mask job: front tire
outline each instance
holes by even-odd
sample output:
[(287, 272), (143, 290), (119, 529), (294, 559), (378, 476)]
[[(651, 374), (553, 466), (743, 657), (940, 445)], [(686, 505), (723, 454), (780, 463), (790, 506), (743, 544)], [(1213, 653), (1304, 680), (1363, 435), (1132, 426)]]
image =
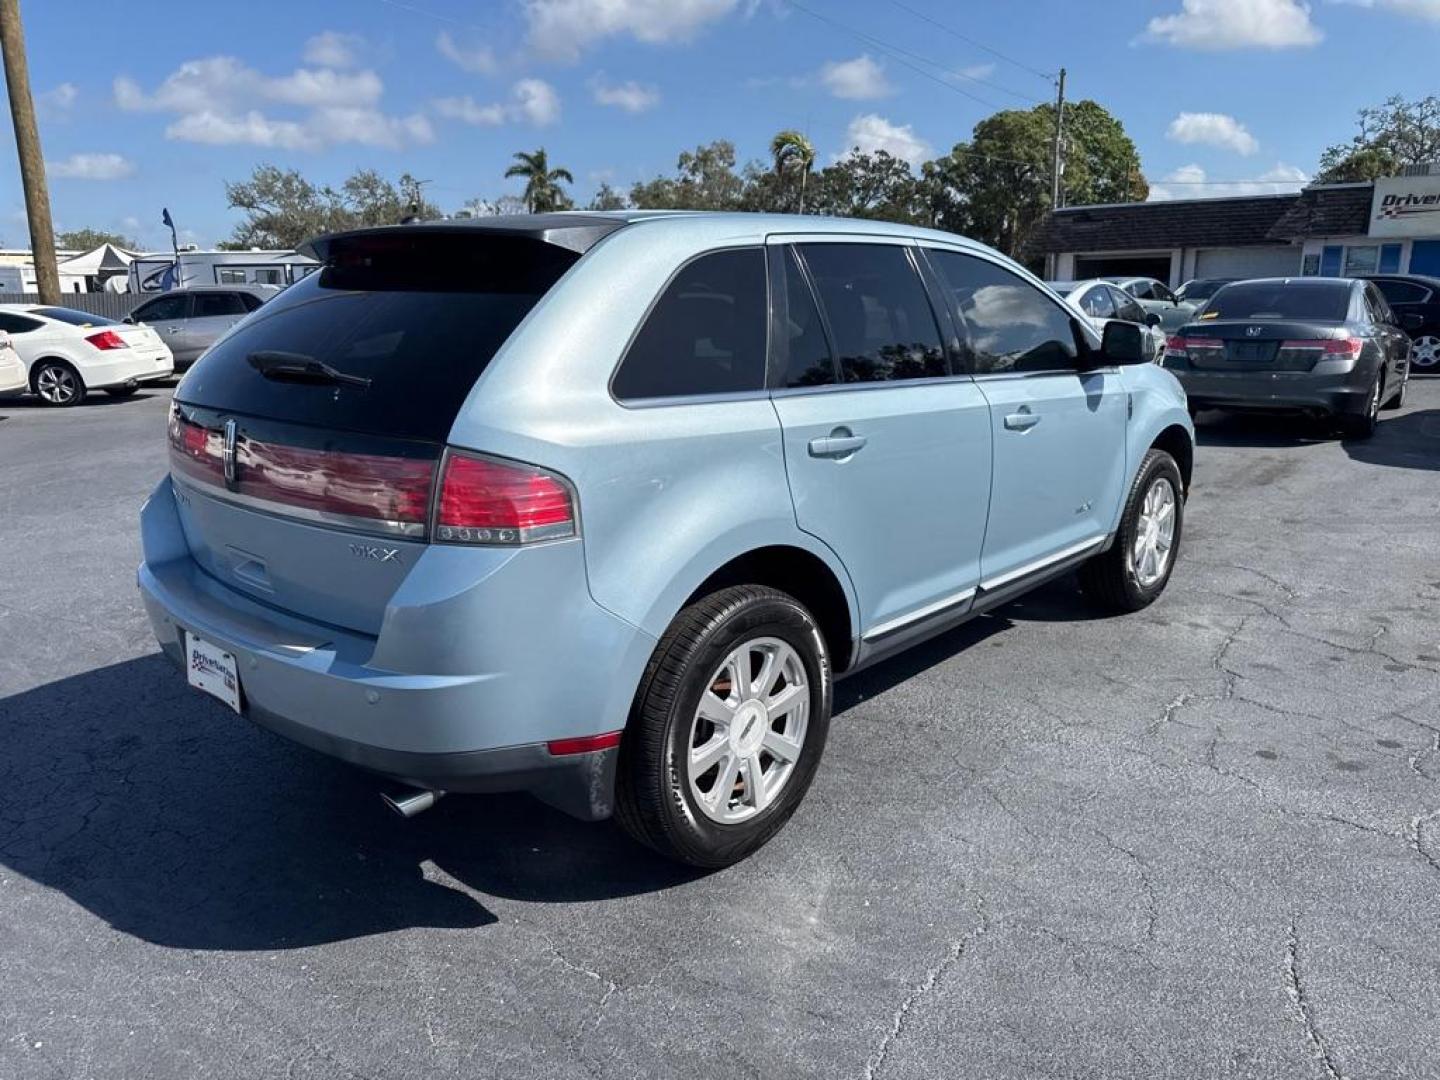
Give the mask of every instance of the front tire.
[(766, 843), (793, 814), (811, 783), (825, 746), (832, 704), (832, 676), (826, 644), (811, 613), (793, 597), (765, 586), (745, 585), (721, 589), (681, 610), (658, 644), (640, 684), (621, 744), (615, 814), (630, 836), (666, 856), (696, 867), (717, 868), (736, 863)]
[(31, 375), (31, 389), (45, 405), (53, 407), (70, 407), (80, 404), (85, 400), (87, 392), (83, 379), (71, 365), (59, 359), (44, 359), (36, 363)]
[(1152, 603), (1164, 591), (1174, 567), (1181, 540), (1184, 512), (1183, 479), (1174, 457), (1154, 447), (1146, 453), (1126, 501), (1116, 539), (1111, 548), (1082, 564), (1078, 573), (1082, 590), (1091, 600), (1107, 610), (1124, 613), (1138, 611)]

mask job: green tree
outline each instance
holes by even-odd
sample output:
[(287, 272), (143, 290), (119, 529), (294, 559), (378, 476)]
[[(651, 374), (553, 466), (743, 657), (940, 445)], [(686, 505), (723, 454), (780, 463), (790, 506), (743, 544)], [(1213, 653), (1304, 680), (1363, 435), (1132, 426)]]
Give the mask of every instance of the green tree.
[(1407, 101), (1399, 96), (1392, 96), (1380, 106), (1360, 109), (1357, 119), (1358, 132), (1348, 141), (1331, 146), (1320, 155), (1318, 181), (1327, 183), (1365, 181), (1398, 174), (1404, 166), (1426, 164), (1440, 160), (1440, 96), (1433, 94), (1415, 101)]
[(245, 219), (237, 226), (229, 239), (218, 246), (226, 249), (293, 248), (320, 234), (352, 228), (398, 223), (410, 216), (434, 220), (442, 215), (437, 207), (423, 198), (420, 185), (408, 172), (395, 185), (374, 170), (356, 170), (337, 190), (328, 186), (316, 186), (295, 170), (266, 164), (257, 167), (248, 180), (225, 185), (228, 206), (245, 211)]
[[(1042, 105), (1029, 110), (1003, 110), (977, 123), (970, 142), (957, 144), (947, 156), (927, 164), (924, 187), (936, 225), (946, 228), (964, 227), (968, 234), (1012, 255), (1018, 255), (1051, 204), (1051, 180), (1055, 111), (1053, 105)], [(1145, 200), (1149, 189), (1141, 170), (1138, 152), (1118, 120), (1099, 104), (1088, 100), (1067, 106), (1065, 116), (1065, 163), (1061, 187), (1064, 205)]]
[(55, 239), (57, 248), (89, 251), (107, 243), (126, 250), (138, 250), (139, 246), (135, 239), (119, 233), (88, 228), (57, 232)]
[(783, 180), (787, 175), (798, 174), (798, 191), (795, 203), (797, 213), (804, 213), (806, 184), (816, 156), (815, 147), (802, 132), (787, 128), (777, 133), (771, 141), (770, 148), (776, 176)]
[(646, 183), (636, 183), (631, 189), (630, 202), (636, 208), (659, 209), (730, 210), (739, 209), (744, 205), (745, 182), (735, 170), (736, 158), (734, 145), (726, 140), (718, 140), (679, 154), (675, 178), (659, 177)]
[(609, 211), (625, 209), (628, 205), (625, 195), (606, 182), (602, 182), (589, 204), (588, 209), (600, 211)]
[(573, 176), (567, 168), (550, 168), (546, 150), (542, 147), (533, 152), (518, 152), (513, 155), (515, 162), (504, 173), (505, 178), (520, 177), (526, 181), (524, 200), (530, 213), (539, 213), (568, 208), (572, 203), (559, 184), (575, 182)]
[(814, 209), (822, 214), (893, 221), (899, 223), (917, 223), (917, 181), (909, 163), (882, 150), (871, 153), (852, 152), (821, 171), (814, 186)]

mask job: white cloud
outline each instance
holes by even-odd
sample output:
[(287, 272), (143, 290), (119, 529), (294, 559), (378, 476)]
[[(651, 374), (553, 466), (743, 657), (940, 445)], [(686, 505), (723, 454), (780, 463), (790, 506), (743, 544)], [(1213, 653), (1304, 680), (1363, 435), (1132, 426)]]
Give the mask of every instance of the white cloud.
[(602, 74), (598, 74), (590, 83), (593, 99), (599, 104), (616, 107), (631, 113), (641, 113), (657, 105), (660, 100), (660, 93), (654, 86), (644, 85), (632, 80), (617, 84), (608, 84)]
[(1278, 49), (1315, 45), (1324, 35), (1310, 20), (1310, 6), (1298, 0), (1183, 0), (1180, 13), (1152, 18), (1147, 25), (1146, 37), (1178, 47), (1203, 50), (1224, 50), (1250, 48)]
[(977, 80), (985, 79), (992, 75), (996, 69), (996, 65), (992, 63), (981, 63), (959, 69), (959, 74), (965, 78)]
[(1254, 154), (1259, 148), (1258, 142), (1242, 123), (1227, 114), (1181, 112), (1170, 124), (1166, 133), (1167, 138), (1183, 144), (1201, 144), (1231, 150), (1245, 156)]
[(1440, 0), (1330, 0), (1335, 3), (1342, 3), (1367, 8), (1375, 8), (1392, 11), (1403, 15), (1440, 22)]
[(467, 46), (456, 41), (448, 31), (442, 30), (436, 38), (436, 49), (447, 59), (463, 70), (475, 74), (490, 75), (498, 70), (499, 64), (493, 52), (489, 47), (481, 45)]
[(894, 92), (885, 75), (883, 67), (866, 53), (851, 60), (827, 62), (821, 69), (819, 75), (820, 82), (830, 94), (838, 98), (854, 100), (872, 100), (888, 96)]
[(649, 45), (691, 40), (704, 25), (727, 16), (737, 8), (739, 0), (524, 0), (524, 13), (528, 26), (527, 40), (534, 50), (545, 58), (574, 62), (586, 47), (607, 37), (629, 35)]
[[(167, 112), (177, 116), (165, 129), (166, 138), (215, 145), (240, 144), (298, 150), (315, 150), (345, 142), (389, 148), (431, 142), (435, 135), (425, 115), (389, 116), (378, 108), (385, 87), (373, 70), (341, 71), (330, 68), (298, 68), (286, 75), (270, 76), (249, 67), (234, 57), (218, 56), (185, 62), (148, 94), (134, 79), (122, 76), (113, 81), (116, 105), (125, 110)], [(270, 105), (302, 111), (300, 116), (272, 116), (259, 107)]]
[(854, 118), (847, 128), (846, 137), (847, 152), (874, 153), (882, 150), (916, 167), (931, 155), (932, 147), (914, 133), (910, 125), (897, 125), (876, 114), (863, 114)]
[(42, 110), (53, 112), (62, 112), (72, 108), (79, 96), (78, 88), (72, 83), (64, 82), (54, 88), (38, 95), (36, 100)]
[(443, 118), (457, 120), (475, 126), (498, 126), (510, 122), (527, 122), (536, 126), (546, 126), (559, 120), (562, 102), (553, 87), (541, 79), (521, 79), (512, 88), (512, 100), (507, 103), (478, 103), (470, 96), (441, 98), (430, 102), (434, 111)]
[(1309, 181), (1309, 176), (1302, 169), (1278, 162), (1274, 167), (1255, 178), (1241, 182), (1211, 181), (1202, 167), (1197, 164), (1184, 165), (1151, 184), (1149, 197), (1150, 201), (1287, 193), (1297, 191)]
[(106, 181), (126, 178), (134, 174), (136, 167), (133, 162), (117, 153), (77, 153), (62, 161), (46, 161), (47, 174), (54, 178)]
[(359, 55), (366, 44), (360, 35), (327, 30), (308, 39), (305, 44), (303, 58), (306, 63), (332, 68), (345, 68), (357, 66), (359, 62)]

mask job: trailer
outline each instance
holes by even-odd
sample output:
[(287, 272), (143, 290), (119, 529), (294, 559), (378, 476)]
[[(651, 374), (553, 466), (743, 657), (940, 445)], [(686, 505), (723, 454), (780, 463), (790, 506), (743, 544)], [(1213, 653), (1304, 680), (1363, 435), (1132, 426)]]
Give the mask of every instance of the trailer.
[(204, 285), (248, 284), (286, 287), (319, 268), (319, 262), (291, 250), (187, 251), (177, 253), (149, 253), (138, 256), (129, 266), (127, 291), (134, 293), (167, 291), (171, 289)]

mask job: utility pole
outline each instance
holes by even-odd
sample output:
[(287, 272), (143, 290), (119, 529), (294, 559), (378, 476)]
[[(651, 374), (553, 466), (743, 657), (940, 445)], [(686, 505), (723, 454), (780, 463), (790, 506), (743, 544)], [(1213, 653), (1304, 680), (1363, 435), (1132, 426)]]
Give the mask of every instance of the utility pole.
[(6, 80), (18, 153), (19, 165), (25, 196), (33, 259), (41, 302), (50, 305), (60, 304), (60, 292), (47, 183), (30, 86), (24, 40), (18, 0), (0, 0), (0, 51), (3, 55)]
[(1064, 97), (1065, 91), (1066, 71), (1063, 67), (1059, 71), (1057, 81), (1056, 114), (1052, 170), (1052, 208), (1057, 209), (1062, 206), (1062, 189), (1061, 176), (1063, 161)]

